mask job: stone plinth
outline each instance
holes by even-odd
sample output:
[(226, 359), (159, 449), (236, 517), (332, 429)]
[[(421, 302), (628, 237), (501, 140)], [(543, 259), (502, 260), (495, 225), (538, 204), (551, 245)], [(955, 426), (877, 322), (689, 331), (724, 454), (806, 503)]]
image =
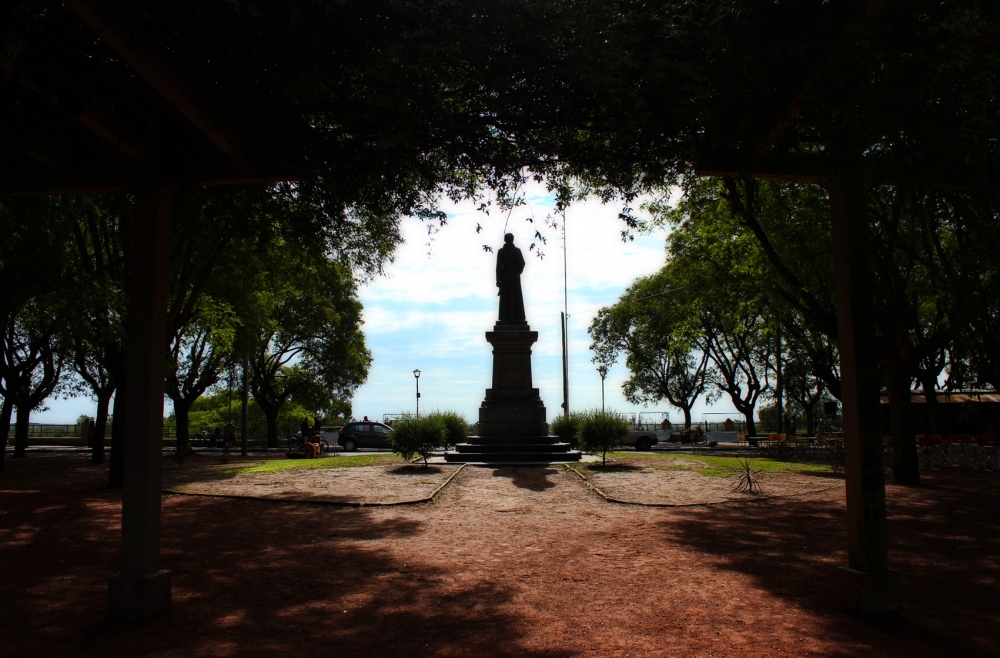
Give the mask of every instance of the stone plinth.
[(537, 340), (538, 334), (530, 329), (526, 322), (498, 322), (492, 331), (486, 333), (486, 339), (492, 345), (494, 354), (492, 387), (488, 388), (480, 408), (478, 437), (469, 437), (469, 442), (457, 445), (455, 451), (445, 454), (448, 462), (479, 462), (483, 463), (577, 461), (580, 457), (580, 452), (571, 450), (569, 445), (558, 441), (558, 437), (549, 436), (545, 407), (536, 388), (532, 388), (531, 347)]

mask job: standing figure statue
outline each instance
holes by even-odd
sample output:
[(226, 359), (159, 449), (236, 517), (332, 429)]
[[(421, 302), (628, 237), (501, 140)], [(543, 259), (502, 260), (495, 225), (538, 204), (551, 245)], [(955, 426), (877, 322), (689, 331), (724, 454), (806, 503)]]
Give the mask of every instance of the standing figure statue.
[(497, 252), (496, 278), (499, 298), (499, 314), (498, 321), (503, 322), (525, 322), (525, 315), (520, 276), (525, 264), (521, 251), (513, 245), (513, 234), (507, 233), (504, 237), (505, 245)]

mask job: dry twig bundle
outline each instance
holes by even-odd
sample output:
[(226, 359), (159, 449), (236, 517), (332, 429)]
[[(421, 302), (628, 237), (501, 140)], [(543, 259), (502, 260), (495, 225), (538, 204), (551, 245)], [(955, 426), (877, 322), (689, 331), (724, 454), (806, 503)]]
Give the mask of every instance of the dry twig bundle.
[(739, 458), (740, 472), (732, 478), (734, 481), (732, 489), (734, 492), (745, 493), (753, 495), (759, 495), (763, 493), (762, 476), (761, 477), (762, 470), (753, 470), (753, 458), (749, 456), (744, 456)]

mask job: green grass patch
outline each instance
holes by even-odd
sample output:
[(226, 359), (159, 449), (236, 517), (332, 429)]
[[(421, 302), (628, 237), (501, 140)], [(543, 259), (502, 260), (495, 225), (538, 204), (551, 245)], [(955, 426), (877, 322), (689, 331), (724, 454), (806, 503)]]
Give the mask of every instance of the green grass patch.
[[(608, 453), (609, 460), (615, 459), (614, 466), (633, 464), (637, 466), (641, 464), (660, 470), (690, 470), (709, 477), (730, 477), (741, 471), (740, 458), (732, 457), (703, 455), (647, 454), (638, 457), (629, 452)], [(802, 473), (817, 472), (829, 472), (832, 468), (826, 464), (807, 462), (781, 461), (767, 458), (753, 458), (754, 469), (769, 473), (792, 472)], [(599, 464), (580, 464), (575, 466), (585, 475), (602, 471)]]
[(346, 456), (340, 455), (315, 459), (283, 459), (237, 462), (233, 463), (215, 472), (221, 476), (227, 476), (241, 474), (255, 474), (276, 473), (291, 470), (322, 469), (371, 466), (390, 463), (399, 463), (403, 460), (396, 454), (382, 454), (365, 454)]

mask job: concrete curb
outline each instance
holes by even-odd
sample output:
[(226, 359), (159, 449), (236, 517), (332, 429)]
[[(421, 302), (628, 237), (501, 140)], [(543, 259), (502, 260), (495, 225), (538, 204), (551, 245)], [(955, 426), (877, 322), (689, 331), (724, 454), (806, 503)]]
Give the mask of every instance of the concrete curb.
[(700, 503), (647, 503), (635, 501), (629, 501), (613, 498), (591, 483), (587, 477), (575, 469), (567, 465), (566, 469), (576, 474), (586, 486), (607, 502), (616, 504), (658, 508), (679, 508), (713, 506), (736, 504), (753, 503), (819, 493), (835, 489), (839, 485), (834, 485), (819, 489), (794, 494), (763, 496), (754, 497), (743, 500), (715, 501)]
[(311, 499), (277, 498), (272, 498), (257, 496), (229, 494), (202, 493), (178, 489), (163, 489), (162, 493), (194, 497), (210, 497), (262, 501), (272, 503), (284, 503), (307, 504), (323, 506), (360, 508), (371, 507), (389, 507), (413, 505), (430, 503), (467, 465), (463, 464), (428, 496), (424, 498), (412, 500), (395, 502), (379, 502), (367, 503), (363, 501), (358, 502), (331, 501)]

